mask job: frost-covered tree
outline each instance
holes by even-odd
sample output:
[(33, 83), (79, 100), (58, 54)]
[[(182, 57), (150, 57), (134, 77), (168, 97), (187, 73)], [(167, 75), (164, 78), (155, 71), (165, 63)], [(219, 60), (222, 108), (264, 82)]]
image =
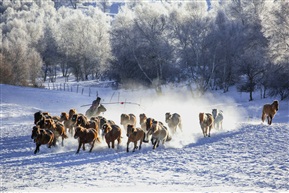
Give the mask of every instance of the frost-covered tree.
[(183, 77), (189, 81), (189, 87), (192, 88), (192, 85), (196, 85), (196, 89), (202, 93), (206, 91), (209, 87), (209, 83), (212, 76), (213, 69), (212, 68), (212, 63), (208, 60), (212, 57), (209, 51), (209, 47), (210, 45), (208, 37), (211, 32), (212, 26), (212, 21), (207, 10), (208, 9), (206, 1), (196, 1), (192, 2), (185, 2), (181, 4), (175, 4), (175, 8), (171, 10), (170, 17), (173, 41), (176, 49), (177, 54), (179, 57), (178, 61), (183, 70)]
[(289, 72), (288, 63), (282, 63), (284, 64), (272, 65), (270, 71), (267, 75), (269, 76), (267, 78), (268, 80), (267, 84), (268, 88), (268, 95), (272, 97), (280, 97), (280, 101), (281, 100), (289, 99), (289, 81), (288, 76)]
[(22, 85), (32, 85), (37, 86), (37, 79), (41, 69), (42, 61), (41, 57), (36, 48), (38, 42), (43, 36), (43, 17), (41, 7), (46, 2), (42, 1), (35, 2), (17, 1), (11, 1), (4, 4), (7, 8), (1, 16), (1, 21), (4, 21), (1, 26), (2, 30), (2, 48), (3, 52), (2, 53), (5, 59), (4, 64), (12, 73), (10, 80), (11, 84)]
[(71, 9), (63, 7), (59, 9), (60, 19), (58, 27), (57, 43), (60, 51), (68, 60), (71, 69), (77, 80), (88, 80), (90, 75), (92, 78), (99, 77), (101, 72), (107, 68), (108, 62), (111, 56), (111, 50), (109, 38), (109, 18), (101, 11), (97, 8), (91, 8), (85, 13), (79, 10), (71, 10)]
[(265, 37), (267, 37), (269, 41), (268, 52), (269, 50), (269, 55), (273, 62), (276, 63), (289, 62), (289, 7), (289, 3), (288, 1), (280, 0), (276, 1), (272, 0), (273, 1), (266, 1), (267, 11), (262, 19), (262, 24), (263, 30)]
[(249, 92), (249, 101), (253, 100), (253, 96), (252, 93), (256, 90), (257, 86), (261, 82), (262, 78), (261, 77), (265, 70), (265, 65), (267, 61), (266, 52), (267, 45), (267, 41), (262, 32), (261, 19), (262, 15), (265, 11), (265, 0), (260, 1), (242, 0), (238, 0), (236, 1), (232, 1), (226, 5), (228, 12), (234, 20), (240, 23), (242, 28), (240, 29), (242, 33), (241, 33), (239, 37), (242, 42), (241, 47), (238, 52), (237, 65), (237, 73), (239, 77), (238, 84), (239, 91), (244, 92)]
[(288, 84), (289, 60), (289, 2), (284, 0), (276, 1), (271, 1), (266, 1), (266, 6), (267, 10), (262, 19), (262, 30), (265, 36), (269, 40), (268, 49), (268, 56), (272, 63), (270, 68), (266, 68), (266, 80), (263, 85), (266, 88), (268, 88), (268, 96), (275, 96), (279, 95), (282, 100), (288, 98), (289, 88)]
[[(167, 76), (166, 69), (170, 68), (171, 61), (173, 57), (170, 41), (167, 37), (168, 33), (168, 23), (167, 10), (162, 3), (156, 3), (154, 4), (145, 2), (137, 4), (134, 8), (134, 11), (127, 6), (123, 7), (121, 12), (116, 16), (113, 24), (112, 35), (112, 39), (116, 61), (114, 67), (122, 70), (119, 77), (124, 82), (130, 79), (135, 79), (141, 82), (146, 83), (149, 85), (153, 85), (157, 92), (161, 93), (160, 86)], [(128, 76), (124, 75), (128, 73)]]
[(237, 61), (238, 53), (241, 47), (242, 43), (242, 26), (239, 22), (232, 20), (230, 16), (226, 13), (225, 9), (226, 7), (221, 4), (214, 2), (212, 2), (211, 8), (214, 13), (214, 18), (213, 29), (208, 38), (210, 39), (210, 51), (212, 54), (212, 62), (214, 70), (214, 73), (212, 78), (211, 87), (215, 89), (222, 88), (224, 92), (228, 91), (229, 87), (235, 83), (235, 70), (237, 66)]
[(109, 13), (110, 12), (110, 8), (112, 4), (111, 0), (104, 0), (100, 1), (96, 1), (96, 6), (101, 10), (106, 13)]

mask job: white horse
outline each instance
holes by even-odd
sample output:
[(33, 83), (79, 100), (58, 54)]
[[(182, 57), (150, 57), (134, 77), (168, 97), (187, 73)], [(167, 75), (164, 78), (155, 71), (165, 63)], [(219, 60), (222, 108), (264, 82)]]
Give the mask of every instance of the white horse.
[(212, 113), (214, 120), (214, 127), (219, 130), (219, 129), (223, 129), (222, 125), (223, 119), (224, 118), (223, 115), (223, 111), (221, 110), (218, 111), (217, 109), (212, 109)]

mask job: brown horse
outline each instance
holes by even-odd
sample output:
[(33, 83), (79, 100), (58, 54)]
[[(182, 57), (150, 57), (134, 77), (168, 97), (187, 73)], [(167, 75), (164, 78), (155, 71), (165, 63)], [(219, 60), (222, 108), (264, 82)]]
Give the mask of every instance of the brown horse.
[(61, 144), (62, 146), (64, 145), (63, 140), (64, 142), (64, 139), (68, 138), (67, 133), (66, 135), (66, 130), (63, 124), (59, 122), (56, 123), (53, 119), (44, 119), (44, 121), (43, 128), (47, 129), (51, 129), (49, 130), (53, 131), (55, 139), (58, 139), (61, 135), (62, 140)]
[[(101, 129), (103, 132), (103, 125), (106, 124), (115, 125), (115, 122), (111, 120), (107, 120), (106, 118), (102, 116), (99, 116), (95, 118), (98, 119), (99, 127), (99, 134)], [(102, 131), (102, 139), (104, 139), (104, 135)]]
[(263, 123), (267, 117), (267, 121), (270, 126), (272, 124), (272, 120), (275, 115), (277, 112), (279, 108), (279, 102), (276, 100), (274, 100), (272, 104), (265, 104), (263, 107), (262, 112), (262, 116), (261, 118)]
[(34, 154), (35, 154), (40, 151), (40, 146), (46, 144), (48, 145), (48, 149), (49, 148), (53, 145), (55, 145), (54, 140), (54, 133), (50, 130), (42, 129), (38, 126), (34, 126), (32, 130), (32, 133), (31, 138), (35, 140), (34, 141), (36, 144), (36, 150), (35, 148)]
[(129, 146), (130, 142), (133, 142), (134, 143), (134, 147), (133, 152), (138, 148), (137, 143), (139, 141), (140, 141), (139, 144), (139, 151), (141, 148), (141, 146), (145, 136), (145, 132), (140, 128), (136, 128), (132, 125), (128, 125), (127, 128), (127, 135), (128, 139), (127, 144), (127, 152), (129, 152)]
[(214, 123), (213, 115), (209, 113), (199, 113), (199, 118), (200, 124), (204, 137), (210, 137), (210, 133)]
[(84, 152), (85, 150), (85, 143), (90, 143), (91, 147), (89, 151), (90, 152), (91, 152), (94, 146), (96, 139), (100, 144), (100, 140), (98, 136), (98, 132), (95, 129), (91, 128), (88, 129), (81, 126), (77, 126), (75, 129), (74, 139), (78, 139), (79, 143), (79, 145), (76, 154), (80, 152), (79, 151), (81, 147), (82, 144)]
[[(111, 125), (107, 123), (106, 122), (103, 126), (103, 134), (105, 138), (106, 142), (108, 146), (108, 148), (112, 147), (114, 150), (115, 145), (113, 144), (115, 144), (115, 140), (119, 141), (118, 142), (118, 147), (121, 142), (121, 128), (117, 125)], [(112, 144), (110, 147), (110, 143)]]
[(84, 127), (88, 129), (88, 128), (92, 128), (96, 130), (99, 134), (99, 119), (94, 118), (90, 120), (88, 120), (86, 116), (82, 115), (80, 116), (78, 116), (75, 124), (78, 126), (80, 126)]
[(45, 118), (52, 118), (52, 116), (47, 112), (37, 111), (39, 112), (34, 113), (34, 124), (36, 124), (40, 121)]

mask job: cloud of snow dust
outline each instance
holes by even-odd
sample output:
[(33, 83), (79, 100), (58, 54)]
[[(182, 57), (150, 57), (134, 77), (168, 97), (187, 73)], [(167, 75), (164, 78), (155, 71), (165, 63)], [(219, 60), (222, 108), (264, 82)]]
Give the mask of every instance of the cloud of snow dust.
[[(165, 122), (165, 113), (167, 112), (180, 114), (182, 119), (183, 132), (178, 131), (167, 146), (171, 147), (180, 148), (191, 143), (194, 143), (203, 136), (199, 123), (199, 112), (211, 113), (212, 109), (216, 108), (223, 111), (224, 118), (223, 125), (223, 130), (218, 130), (214, 129), (210, 132), (212, 137), (218, 133), (221, 132), (233, 130), (237, 128), (237, 123), (241, 121), (244, 116), (245, 110), (235, 102), (232, 98), (221, 95), (217, 96), (217, 94), (206, 94), (205, 96), (198, 98), (194, 98), (187, 92), (164, 91), (163, 96), (157, 96), (154, 90), (147, 90), (143, 91), (125, 91), (120, 94), (120, 100), (130, 102), (134, 102), (140, 104), (141, 106), (134, 104), (112, 105), (106, 105), (108, 111), (103, 115), (107, 118), (113, 120), (120, 125), (120, 115), (123, 113), (133, 113), (137, 118), (137, 127), (140, 127), (139, 122), (139, 114), (144, 113), (148, 116), (162, 122), (167, 126)], [(126, 142), (126, 137), (122, 140)]]

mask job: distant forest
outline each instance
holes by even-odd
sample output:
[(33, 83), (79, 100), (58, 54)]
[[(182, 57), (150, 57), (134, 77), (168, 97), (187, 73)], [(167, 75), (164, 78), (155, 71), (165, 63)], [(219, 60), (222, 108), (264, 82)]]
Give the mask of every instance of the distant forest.
[(252, 92), (259, 90), (262, 97), (278, 97), (282, 100), (289, 98), (289, 0), (238, 0), (212, 1), (208, 4), (207, 0), (175, 1), (131, 1), (121, 4), (117, 13), (110, 13), (111, 8), (115, 4), (109, 0), (99, 1), (63, 0), (2, 0), (0, 4), (0, 27), (2, 31), (0, 49), (0, 83), (7, 84), (39, 87), (46, 81), (54, 82), (60, 71), (64, 77), (74, 76), (76, 81), (97, 80), (114, 80), (118, 85), (128, 87), (132, 86), (143, 85), (154, 88), (157, 92), (161, 93), (161, 86), (169, 84), (184, 84), (193, 93), (198, 93), (202, 94), (209, 90), (221, 90), (226, 93), (231, 85), (235, 85), (240, 92), (247, 92), (251, 95), (249, 100), (253, 100)]

